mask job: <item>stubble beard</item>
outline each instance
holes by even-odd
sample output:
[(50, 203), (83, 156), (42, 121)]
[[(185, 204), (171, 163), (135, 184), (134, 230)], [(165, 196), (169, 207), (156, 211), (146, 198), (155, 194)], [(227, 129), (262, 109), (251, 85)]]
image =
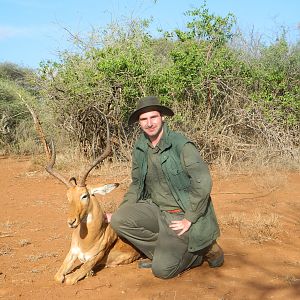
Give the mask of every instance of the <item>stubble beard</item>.
[(162, 132), (163, 128), (163, 123), (162, 123), (159, 128), (157, 132), (153, 132), (153, 134), (149, 133), (147, 133), (144, 129), (144, 131), (146, 135), (151, 141), (155, 140), (159, 137)]

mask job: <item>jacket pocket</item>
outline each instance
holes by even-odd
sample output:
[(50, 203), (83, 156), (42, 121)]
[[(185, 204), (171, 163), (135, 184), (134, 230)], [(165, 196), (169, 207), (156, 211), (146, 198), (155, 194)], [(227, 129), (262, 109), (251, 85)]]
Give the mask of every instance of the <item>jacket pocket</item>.
[(171, 168), (170, 171), (171, 182), (175, 185), (177, 189), (182, 190), (188, 190), (188, 187), (189, 189), (191, 183), (189, 178), (185, 173), (183, 170), (180, 170), (176, 168)]

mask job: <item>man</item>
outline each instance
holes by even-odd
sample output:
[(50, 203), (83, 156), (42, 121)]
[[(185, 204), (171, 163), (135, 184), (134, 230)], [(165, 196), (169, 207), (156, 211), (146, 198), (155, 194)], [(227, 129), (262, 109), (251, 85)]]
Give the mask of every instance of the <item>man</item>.
[(151, 267), (154, 275), (160, 278), (172, 278), (187, 269), (201, 265), (206, 260), (212, 268), (222, 266), (224, 259), (223, 251), (215, 241), (220, 234), (210, 195), (212, 183), (208, 168), (201, 158), (194, 144), (181, 134), (171, 131), (164, 121), (164, 116), (174, 116), (173, 110), (160, 104), (159, 99), (153, 96), (148, 96), (139, 100), (137, 108), (129, 117), (129, 125), (138, 122), (143, 132), (136, 142), (133, 150), (132, 173), (132, 182), (119, 208), (111, 217), (111, 225), (120, 236), (126, 239), (147, 256), (151, 260), (138, 262), (141, 268)]

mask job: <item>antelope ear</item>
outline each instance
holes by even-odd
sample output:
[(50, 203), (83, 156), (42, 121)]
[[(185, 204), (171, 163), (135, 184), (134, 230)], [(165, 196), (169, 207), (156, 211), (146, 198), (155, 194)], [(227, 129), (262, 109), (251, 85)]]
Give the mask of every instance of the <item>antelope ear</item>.
[(104, 195), (111, 192), (112, 191), (117, 187), (120, 185), (118, 183), (114, 183), (112, 184), (107, 184), (103, 186), (92, 188), (91, 187), (90, 194), (92, 195), (97, 194)]

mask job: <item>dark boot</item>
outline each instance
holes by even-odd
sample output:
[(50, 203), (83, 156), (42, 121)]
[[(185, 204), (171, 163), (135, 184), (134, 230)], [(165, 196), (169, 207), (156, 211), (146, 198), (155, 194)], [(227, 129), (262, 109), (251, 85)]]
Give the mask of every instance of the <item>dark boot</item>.
[(216, 241), (214, 241), (208, 248), (208, 249), (205, 255), (204, 256), (204, 261), (207, 261), (209, 265), (211, 268), (220, 267), (223, 265), (224, 261), (224, 254), (222, 248), (218, 245)]

